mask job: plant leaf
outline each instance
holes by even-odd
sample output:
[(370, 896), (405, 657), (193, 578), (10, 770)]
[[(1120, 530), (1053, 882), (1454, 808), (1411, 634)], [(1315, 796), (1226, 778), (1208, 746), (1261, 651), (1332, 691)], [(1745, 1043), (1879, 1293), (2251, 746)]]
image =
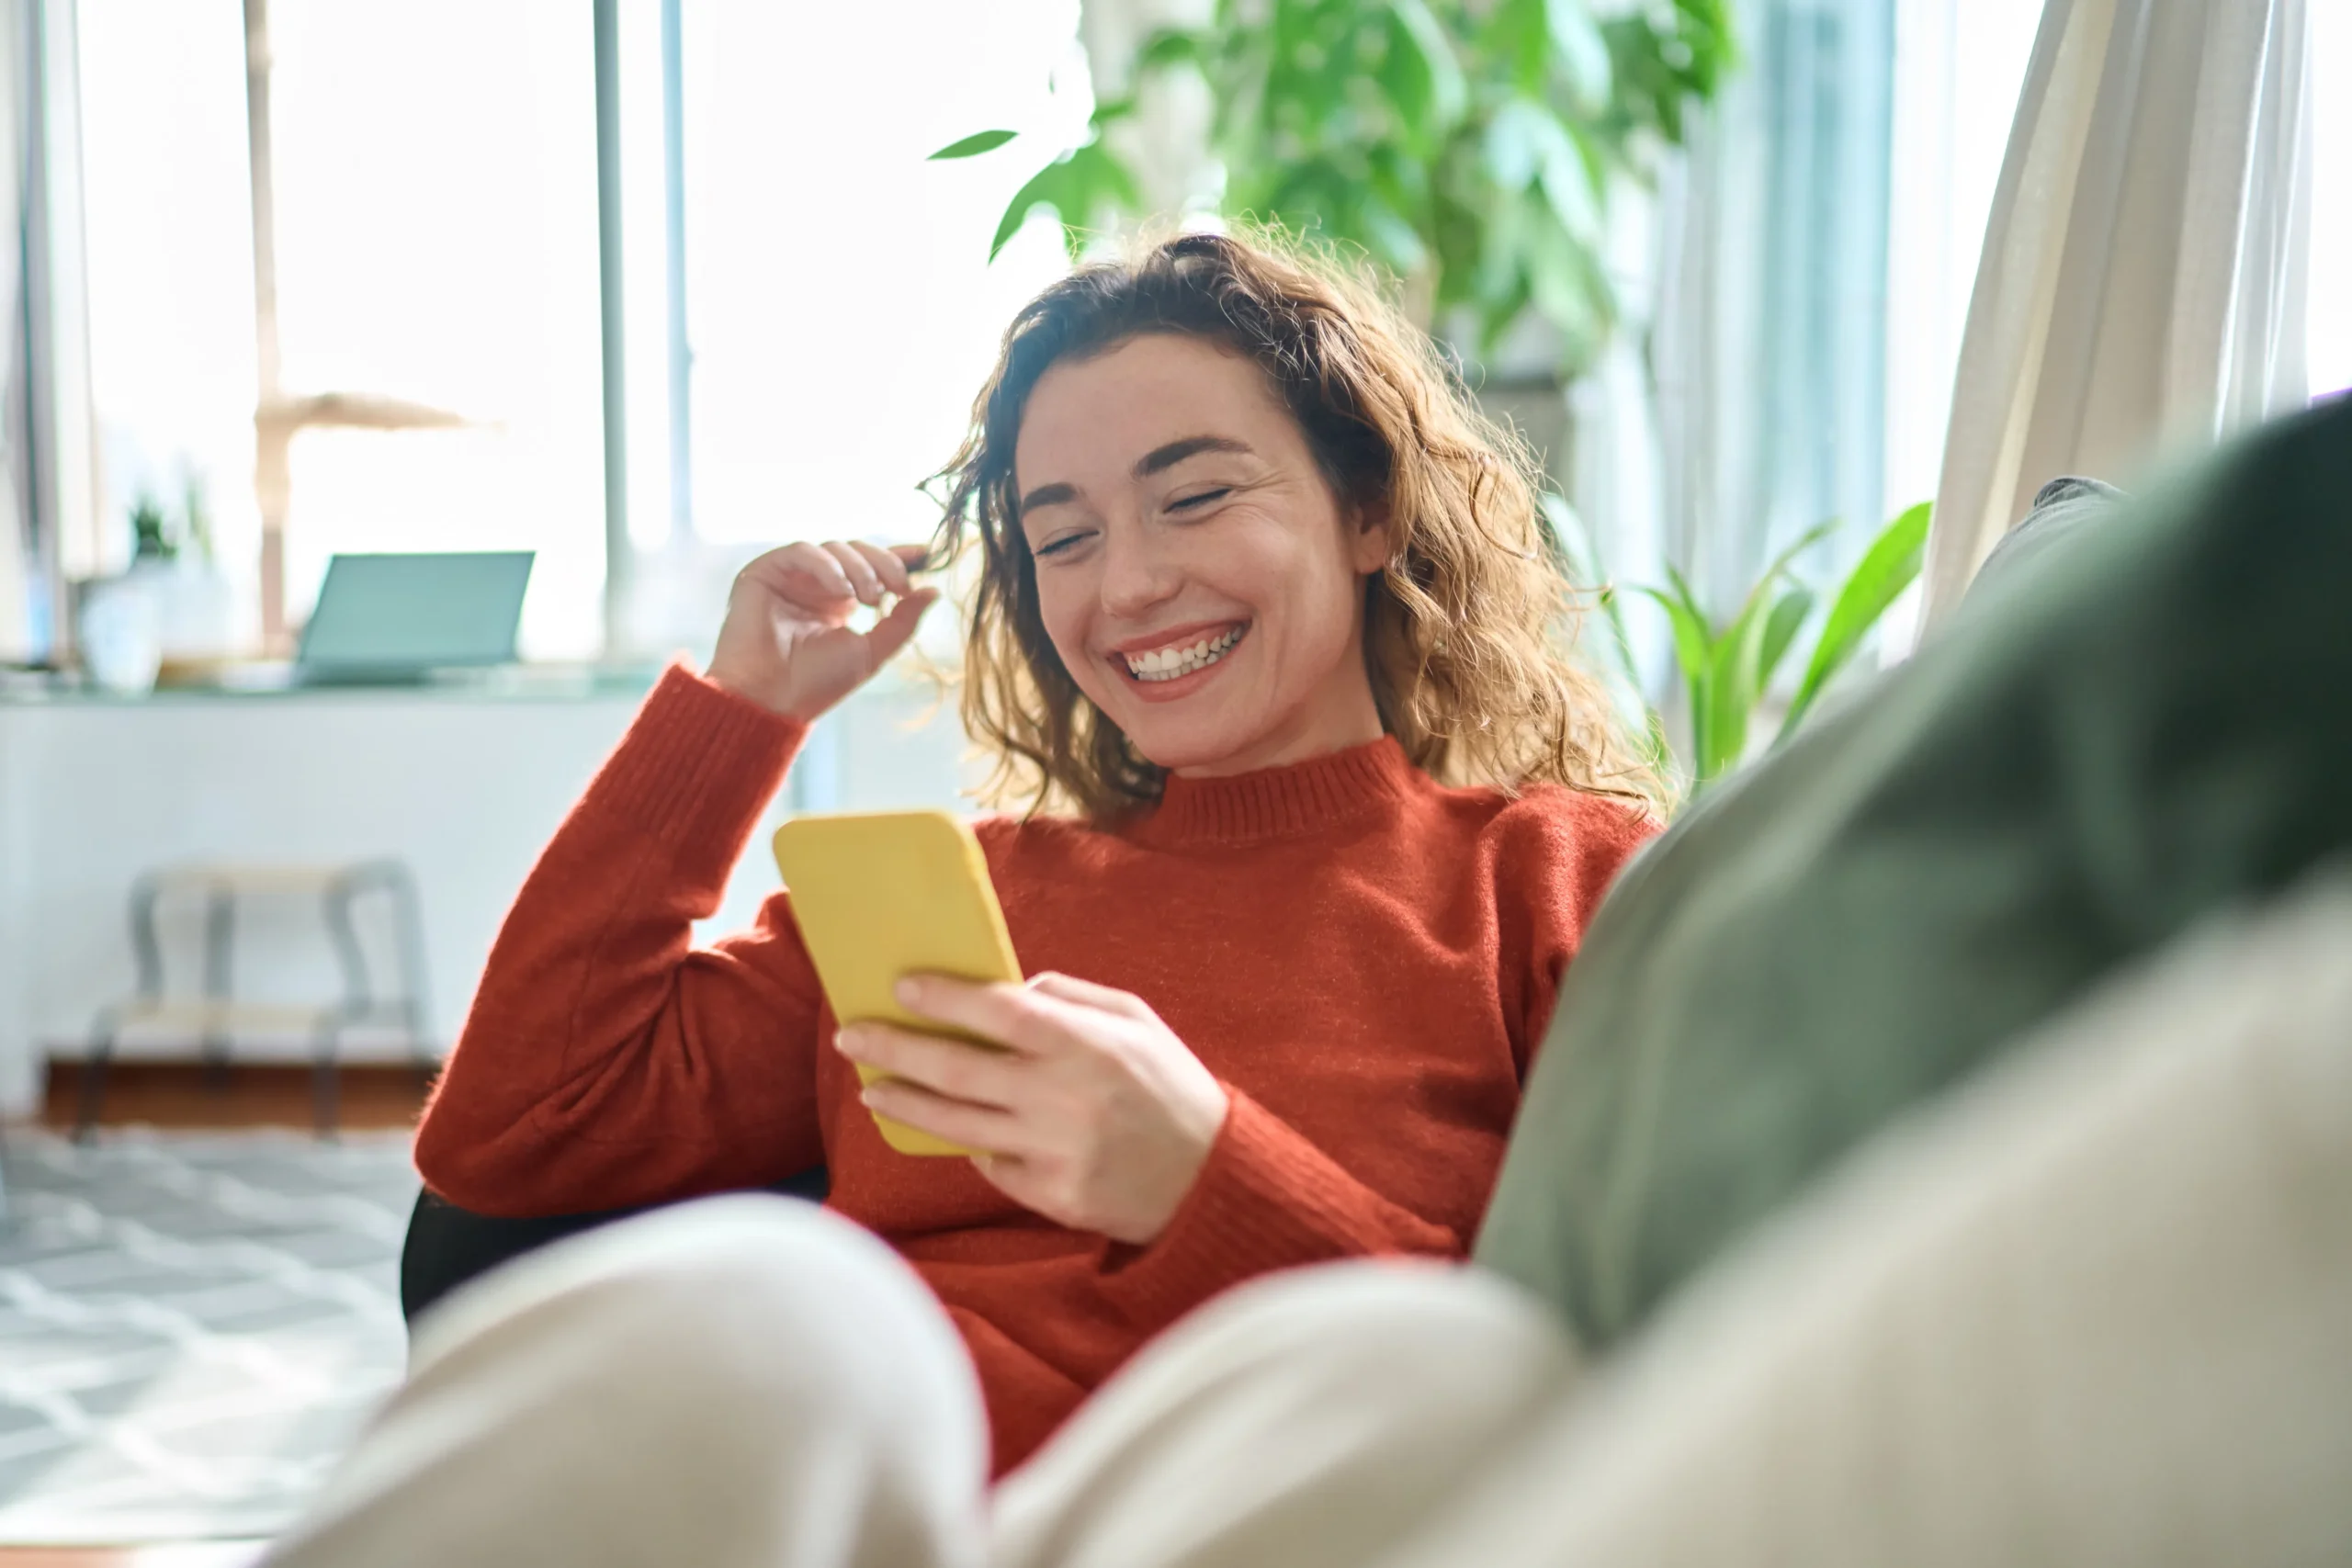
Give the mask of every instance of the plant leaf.
[(1833, 518), (1823, 521), (1807, 530), (1772, 559), (1758, 580), (1759, 583), (1770, 583), (1787, 573), (1798, 557), (1834, 533), (1839, 525), (1839, 520)]
[(1151, 73), (1182, 64), (1191, 64), (1206, 70), (1208, 51), (1200, 34), (1182, 28), (1164, 28), (1151, 35), (1138, 50), (1134, 64), (1134, 76), (1138, 80)]
[(1790, 589), (1776, 601), (1765, 626), (1758, 672), (1759, 694), (1770, 687), (1772, 677), (1816, 602), (1815, 594), (1801, 585)]
[(1392, 93), (1392, 99), (1426, 145), (1432, 145), (1463, 117), (1468, 96), (1467, 84), (1451, 39), (1425, 0), (1390, 0), (1391, 31), (1387, 58), (1396, 73), (1396, 82), (1414, 102), (1412, 108)]
[(1704, 677), (1712, 667), (1713, 640), (1711, 630), (1690, 606), (1668, 592), (1645, 585), (1635, 590), (1659, 604), (1666, 611), (1672, 629), (1678, 665), (1687, 680)]
[(926, 161), (942, 161), (967, 158), (994, 150), (1015, 139), (1017, 131), (1001, 129), (980, 131), (956, 141), (929, 154)]
[(1040, 205), (1052, 207), (1061, 216), (1068, 181), (1069, 156), (1065, 156), (1043, 168), (1022, 186), (1009, 202), (989, 245), (989, 258), (991, 263), (1012, 237), (1023, 227), (1032, 211)]
[(1763, 650), (1775, 602), (1769, 592), (1777, 573), (1767, 576), (1751, 591), (1733, 622), (1713, 645), (1708, 689), (1707, 750), (1696, 758), (1694, 785), (1702, 786), (1736, 767), (1744, 756), (1753, 711), (1763, 692)]
[(1141, 198), (1132, 171), (1099, 140), (1075, 149), (1038, 172), (1015, 193), (1001, 218), (989, 252), (991, 262), (1039, 205), (1051, 207), (1060, 221), (1067, 251), (1074, 263), (1080, 256), (1087, 228), (1104, 209), (1136, 210)]
[(1595, 106), (1604, 103), (1609, 96), (1611, 70), (1609, 52), (1600, 27), (1585, 0), (1544, 0), (1543, 27), (1571, 93), (1580, 104)]
[(1834, 602), (1803, 681), (1775, 743), (1788, 739), (1830, 679), (1843, 667), (1891, 604), (1913, 582), (1921, 570), (1932, 508), (1924, 501), (1905, 511), (1887, 525), (1846, 581)]
[(1509, 68), (1513, 85), (1522, 93), (1533, 94), (1541, 91), (1550, 57), (1546, 0), (1498, 0), (1485, 24), (1483, 41), (1497, 65)]
[(1671, 592), (1645, 586), (1636, 589), (1655, 601), (1666, 611), (1671, 626), (1678, 667), (1684, 678), (1690, 706), (1694, 776), (1705, 777), (1705, 761), (1713, 751), (1712, 684), (1714, 659), (1714, 636), (1678, 572), (1668, 567)]

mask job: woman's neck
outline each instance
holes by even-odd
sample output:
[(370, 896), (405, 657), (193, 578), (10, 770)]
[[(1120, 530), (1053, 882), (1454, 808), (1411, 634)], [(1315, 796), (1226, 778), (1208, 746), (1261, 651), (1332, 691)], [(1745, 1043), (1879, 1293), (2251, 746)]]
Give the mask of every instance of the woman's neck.
[(1224, 778), (1291, 765), (1378, 740), (1385, 731), (1367, 680), (1358, 680), (1291, 715), (1286, 720), (1226, 757), (1171, 769), (1173, 776), (1192, 780)]

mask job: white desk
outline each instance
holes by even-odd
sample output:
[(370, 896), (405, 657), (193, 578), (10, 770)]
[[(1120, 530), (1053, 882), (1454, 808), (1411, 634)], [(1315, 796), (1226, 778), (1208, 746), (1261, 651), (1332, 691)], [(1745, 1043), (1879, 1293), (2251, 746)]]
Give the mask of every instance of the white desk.
[[(423, 902), (436, 1045), (454, 1038), (499, 922), (537, 852), (627, 725), (641, 693), (627, 686), (560, 693), (462, 691), (317, 691), (254, 695), (163, 694), (138, 700), (77, 696), (0, 700), (0, 1114), (19, 1114), (34, 1105), (43, 1056), (77, 1054), (95, 1010), (133, 985), (127, 908), (130, 882), (141, 871), (178, 861), (321, 862), (397, 855), (415, 873)], [(823, 725), (774, 811), (956, 804), (962, 739), (951, 713), (933, 716), (928, 691), (881, 683)], [(239, 909), (237, 990), (257, 1000), (332, 998), (338, 981), (315, 909), (259, 903)], [(775, 882), (762, 837), (754, 839), (711, 931), (745, 924)], [(165, 969), (175, 989), (197, 988), (197, 910), (164, 911)], [(354, 1032), (346, 1059), (402, 1059), (401, 1040)], [(190, 1055), (193, 1042), (125, 1036), (123, 1059)], [(240, 1044), (244, 1059), (302, 1060), (303, 1041), (294, 1036)], [(372, 959), (383, 934), (361, 931)]]

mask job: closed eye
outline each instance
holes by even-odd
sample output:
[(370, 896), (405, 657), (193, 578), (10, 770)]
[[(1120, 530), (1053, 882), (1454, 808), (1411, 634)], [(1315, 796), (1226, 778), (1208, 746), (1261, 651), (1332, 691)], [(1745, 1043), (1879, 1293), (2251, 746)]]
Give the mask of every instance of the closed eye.
[(1044, 546), (1033, 549), (1033, 558), (1042, 559), (1062, 553), (1089, 536), (1082, 532), (1066, 535), (1055, 539)]
[(1231, 487), (1222, 487), (1182, 498), (1170, 502), (1168, 509), (1171, 511), (1194, 508), (1223, 498), (1232, 493)]

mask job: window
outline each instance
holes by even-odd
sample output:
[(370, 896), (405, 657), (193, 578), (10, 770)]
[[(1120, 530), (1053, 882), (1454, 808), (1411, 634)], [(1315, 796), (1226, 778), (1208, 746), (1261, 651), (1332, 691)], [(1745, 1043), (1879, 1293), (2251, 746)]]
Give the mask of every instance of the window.
[(2041, 0), (1898, 0), (1889, 257), (1885, 516), (1937, 489), (1961, 344), (1987, 223), (2042, 8)]
[[(915, 488), (952, 455), (1012, 311), (1067, 266), (1056, 227), (1041, 216), (989, 263), (987, 245), (1011, 194), (1045, 157), (1082, 139), (1090, 102), (1073, 0), (970, 5), (961, 0), (914, 0), (888, 6), (783, 6), (758, 0), (681, 0), (676, 6), (684, 342), (672, 342), (671, 252), (665, 242), (662, 0), (623, 0), (621, 10), (629, 516), (649, 594), (681, 550), (705, 563), (698, 581), (644, 637), (675, 643), (708, 634), (730, 567), (760, 547), (801, 536), (922, 537), (935, 525), (936, 510)], [(976, 130), (1001, 127), (1024, 133), (1011, 150), (975, 162), (927, 163), (927, 153)]]
[[(467, 423), (450, 430), (304, 429), (291, 440), (286, 581), (288, 618), (300, 621), (334, 550), (528, 547), (539, 552), (521, 635), (531, 655), (586, 656), (599, 646), (603, 559), (592, 35), (581, 7), (565, 0), (412, 0), (399, 6), (359, 6), (334, 0), (273, 0), (268, 11), (277, 308), (285, 392), (364, 394), (449, 412)], [(205, 486), (228, 572), (248, 594), (260, 537), (253, 479), (256, 364), (243, 8), (235, 0), (82, 0), (80, 13), (94, 389), (105, 457), (101, 507), (117, 518), (143, 489), (175, 499), (187, 476)]]
[[(249, 562), (257, 553), (258, 525), (252, 500), (255, 352), (242, 19), (238, 0), (81, 0), (77, 15), (90, 367), (101, 471), (96, 502), (110, 553), (78, 566), (117, 570), (131, 547), (126, 509), (144, 491), (176, 504), (190, 480), (203, 488), (223, 562)], [(251, 621), (254, 573), (231, 570)]]
[[(624, 299), (631, 536), (649, 553), (681, 538), (732, 557), (796, 536), (922, 534), (934, 515), (914, 487), (951, 454), (1011, 311), (1065, 265), (1053, 224), (1035, 221), (989, 265), (986, 245), (1011, 191), (1043, 155), (1079, 140), (1090, 107), (1072, 0), (805, 8), (745, 0), (680, 2), (684, 412), (673, 434), (662, 0), (620, 0)], [(529, 547), (539, 554), (522, 637), (532, 657), (582, 657), (599, 650), (605, 562), (594, 32), (579, 0), (413, 0), (399, 6), (272, 0), (268, 9), (277, 306), (284, 391), (367, 394), (461, 417), (455, 429), (305, 428), (290, 445), (286, 601), (299, 622), (334, 550)], [(203, 489), (221, 561), (254, 626), (260, 523), (254, 488), (256, 340), (243, 10), (239, 0), (79, 0), (94, 393), (103, 453), (100, 507), (127, 555), (129, 505), (144, 491), (175, 504), (191, 479)], [(1028, 132), (1013, 151), (975, 163), (927, 164), (925, 153), (971, 130), (999, 125)]]

